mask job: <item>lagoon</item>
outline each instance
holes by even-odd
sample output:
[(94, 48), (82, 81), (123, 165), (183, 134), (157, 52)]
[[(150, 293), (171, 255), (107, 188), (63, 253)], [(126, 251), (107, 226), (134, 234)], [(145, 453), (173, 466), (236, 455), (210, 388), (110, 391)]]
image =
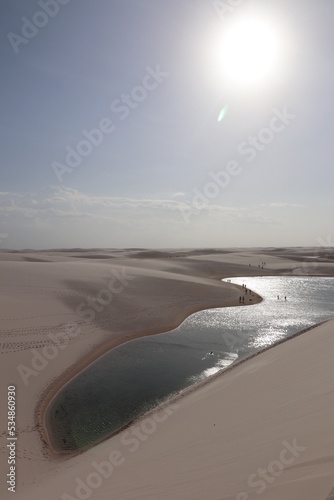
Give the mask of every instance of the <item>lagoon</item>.
[(232, 283), (246, 286), (262, 296), (264, 301), (252, 306), (209, 309), (192, 314), (176, 329), (169, 332), (135, 340), (119, 346), (106, 354), (66, 385), (49, 406), (46, 417), (48, 422), (49, 436), (53, 447), (60, 452), (72, 452), (88, 448), (117, 432), (139, 416), (198, 381), (202, 380), (235, 362), (296, 333), (328, 319), (334, 316), (334, 278), (281, 276), (280, 277), (230, 278)]

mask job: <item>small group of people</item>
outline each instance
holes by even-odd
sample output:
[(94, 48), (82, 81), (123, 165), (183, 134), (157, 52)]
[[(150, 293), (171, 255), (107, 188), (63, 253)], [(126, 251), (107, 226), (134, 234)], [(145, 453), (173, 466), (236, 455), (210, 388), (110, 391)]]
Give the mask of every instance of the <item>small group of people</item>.
[[(277, 299), (280, 300), (280, 296), (278, 295), (277, 294)], [(285, 295), (284, 298), (285, 302), (287, 299), (287, 298)]]

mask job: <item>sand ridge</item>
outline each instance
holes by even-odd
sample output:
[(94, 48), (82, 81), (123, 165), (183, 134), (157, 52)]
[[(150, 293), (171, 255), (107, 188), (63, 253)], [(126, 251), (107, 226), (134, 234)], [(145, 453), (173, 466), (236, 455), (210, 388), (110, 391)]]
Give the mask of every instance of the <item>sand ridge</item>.
[[(319, 255), (310, 266), (304, 249), (301, 255), (298, 249), (220, 249), (148, 251), (144, 250), (88, 250), (74, 249), (59, 251), (0, 252), (0, 313), (1, 393), (5, 396), (8, 384), (16, 384), (19, 406), (17, 421), (19, 436), (18, 454), (20, 466), (17, 499), (28, 500), (33, 497), (37, 485), (44, 484), (43, 497), (52, 500), (59, 498), (59, 487), (53, 482), (52, 477), (56, 472), (70, 489), (74, 475), (84, 475), (89, 457), (113, 446), (121, 438), (116, 436), (83, 455), (69, 459), (51, 456), (40, 437), (36, 421), (36, 410), (40, 417), (43, 413), (38, 403), (45, 404), (64, 383), (104, 352), (118, 344), (144, 334), (152, 334), (173, 329), (191, 313), (205, 308), (238, 305), (240, 287), (219, 281), (224, 277), (285, 274), (334, 275), (334, 264), (324, 255)], [(77, 308), (84, 303), (84, 310), (88, 309), (88, 300), (95, 301), (101, 291), (107, 289), (114, 272), (121, 277), (123, 271), (133, 277), (127, 284), (121, 279), (115, 282), (122, 292), (113, 294), (111, 303), (104, 307), (92, 317), (78, 317)], [(33, 358), (55, 348), (54, 338), (61, 337), (69, 323), (80, 325), (80, 336), (68, 338), (54, 359), (48, 359), (39, 371), (32, 366)], [(35, 370), (35, 375), (29, 375), (26, 386), (17, 370), (20, 364)], [(115, 498), (151, 498), (131, 493), (123, 484), (124, 491), (115, 489)], [(101, 487), (92, 498), (104, 500), (110, 488), (108, 483), (108, 489)], [(128, 462), (136, 471), (140, 459), (140, 449)], [(7, 499), (3, 474), (0, 480), (0, 497)], [(6, 454), (1, 454), (1, 472), (7, 469)], [(6, 429), (5, 413), (1, 411), (1, 428)], [(5, 451), (5, 430), (1, 436), (1, 450)], [(192, 422), (189, 416), (190, 428), (200, 425), (196, 419)], [(210, 413), (200, 413), (200, 420), (209, 418)], [(183, 494), (165, 498), (189, 498)], [(171, 476), (175, 472), (171, 454)], [(314, 258), (314, 248), (307, 253)], [(147, 457), (148, 471), (151, 459)], [(261, 262), (267, 262), (262, 270)], [(211, 391), (209, 383), (205, 391)], [(177, 418), (177, 412), (170, 419)]]

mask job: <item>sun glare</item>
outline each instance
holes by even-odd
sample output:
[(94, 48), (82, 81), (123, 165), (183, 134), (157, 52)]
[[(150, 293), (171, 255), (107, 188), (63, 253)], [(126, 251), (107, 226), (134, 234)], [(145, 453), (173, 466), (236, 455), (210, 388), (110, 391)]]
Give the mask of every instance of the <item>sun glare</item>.
[(233, 81), (244, 84), (249, 84), (264, 81), (272, 72), (276, 65), (279, 49), (278, 37), (273, 27), (260, 20), (251, 19), (247, 19), (230, 26), (223, 39), (223, 45), (222, 58), (224, 73)]

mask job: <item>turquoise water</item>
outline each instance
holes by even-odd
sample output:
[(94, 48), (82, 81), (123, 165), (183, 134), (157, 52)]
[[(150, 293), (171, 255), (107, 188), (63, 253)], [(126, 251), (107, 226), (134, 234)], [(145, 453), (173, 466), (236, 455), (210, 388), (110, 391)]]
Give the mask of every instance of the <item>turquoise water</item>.
[(265, 299), (260, 304), (244, 307), (220, 308), (201, 311), (192, 315), (173, 331), (129, 342), (109, 352), (69, 384), (54, 401), (48, 412), (51, 424), (53, 445), (60, 450), (70, 451), (89, 447), (116, 432), (143, 413), (192, 384), (213, 374), (232, 363), (297, 332), (334, 316), (334, 278), (273, 277), (231, 278), (232, 283), (243, 284), (260, 294)]

